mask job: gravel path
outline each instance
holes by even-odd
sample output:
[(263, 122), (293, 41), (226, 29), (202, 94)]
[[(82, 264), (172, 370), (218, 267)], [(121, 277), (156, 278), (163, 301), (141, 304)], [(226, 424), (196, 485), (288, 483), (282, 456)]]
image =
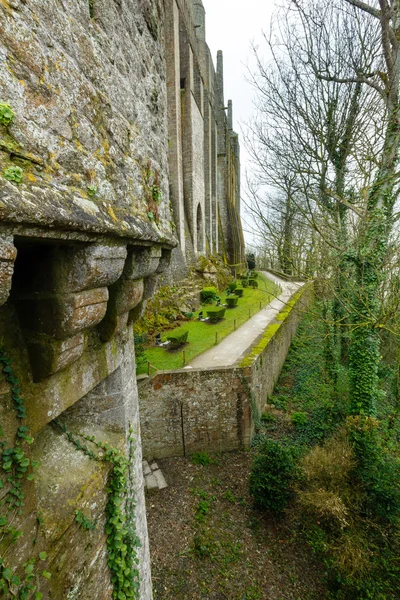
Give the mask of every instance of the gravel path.
[(263, 274), (269, 279), (281, 287), (282, 291), (279, 297), (275, 298), (268, 306), (257, 313), (237, 330), (226, 337), (218, 344), (192, 360), (185, 368), (206, 368), (230, 366), (238, 362), (240, 358), (244, 356), (250, 348), (276, 316), (295, 291), (305, 284), (301, 282), (288, 282), (264, 270)]

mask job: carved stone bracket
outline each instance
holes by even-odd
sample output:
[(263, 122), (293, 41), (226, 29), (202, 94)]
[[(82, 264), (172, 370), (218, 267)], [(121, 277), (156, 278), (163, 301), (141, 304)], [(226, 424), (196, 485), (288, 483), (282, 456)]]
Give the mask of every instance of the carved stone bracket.
[[(28, 349), (34, 380), (38, 381), (62, 369), (81, 357), (85, 347), (85, 333), (97, 326), (102, 340), (107, 341), (136, 317), (138, 306), (140, 311), (156, 286), (157, 276), (168, 265), (171, 252), (158, 246), (147, 247), (133, 246), (129, 247), (116, 243), (79, 246), (51, 246), (43, 245), (22, 247), (13, 282), (13, 296)], [(16, 250), (10, 240), (3, 240), (0, 246), (0, 299), (6, 299), (9, 293)]]
[(108, 288), (120, 278), (127, 254), (126, 246), (118, 245), (93, 245), (84, 247), (59, 247), (40, 250), (30, 258), (30, 272), (25, 271), (16, 283), (16, 303), (20, 319), (26, 338), (34, 379), (41, 379), (64, 368), (79, 358), (84, 350), (84, 333), (100, 323), (106, 314), (109, 295)]

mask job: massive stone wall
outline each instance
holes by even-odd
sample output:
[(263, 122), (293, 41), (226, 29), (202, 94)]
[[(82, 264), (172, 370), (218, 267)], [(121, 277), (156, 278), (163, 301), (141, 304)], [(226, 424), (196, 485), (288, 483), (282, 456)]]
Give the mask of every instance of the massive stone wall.
[[(52, 578), (41, 578), (40, 589), (46, 599), (112, 598), (112, 588), (106, 548), (105, 526), (109, 467), (80, 452), (57, 426), (55, 419), (73, 433), (85, 432), (132, 457), (126, 498), (136, 498), (136, 526), (139, 539), (140, 598), (147, 600), (152, 596), (141, 462), (141, 445), (132, 326), (154, 288), (159, 274), (167, 267), (172, 249), (176, 244), (169, 201), (164, 3), (154, 0), (62, 0), (1, 0), (0, 5), (0, 105), (9, 104), (14, 118), (0, 123), (0, 347), (10, 357), (28, 418), (18, 418), (13, 407), (16, 385), (7, 381), (7, 371), (0, 373), (0, 415), (2, 439), (9, 447), (17, 447), (19, 425), (29, 427), (35, 441), (25, 449), (29, 457), (41, 462), (34, 481), (26, 481), (22, 489), (26, 500), (12, 524), (25, 535), (10, 545), (10, 535), (2, 537), (0, 554), (16, 574), (23, 575), (23, 563), (43, 552), (48, 553), (44, 565)], [(14, 494), (11, 482), (2, 477), (2, 516), (8, 499)], [(87, 531), (75, 519), (78, 510), (97, 526)]]
[(288, 308), (283, 310), (249, 352), (247, 357), (232, 367), (205, 370), (195, 369), (157, 373), (152, 377), (139, 383), (140, 407), (144, 456), (149, 459), (185, 455), (201, 450), (207, 450), (217, 452), (233, 450), (248, 446), (254, 431), (254, 410), (261, 414), (278, 378), (302, 315), (312, 301), (313, 288), (307, 285), (289, 301)]
[(225, 108), (223, 89), (224, 85), (222, 52), (218, 53), (216, 73), (206, 40), (205, 11), (201, 0), (167, 0), (167, 47), (167, 96), (170, 150), (169, 156), (171, 200), (174, 210), (176, 227), (180, 244), (175, 253), (180, 253), (189, 265), (200, 254), (221, 253), (229, 265), (244, 265), (244, 243), (240, 217), (240, 163), (238, 138), (232, 127), (232, 101)]

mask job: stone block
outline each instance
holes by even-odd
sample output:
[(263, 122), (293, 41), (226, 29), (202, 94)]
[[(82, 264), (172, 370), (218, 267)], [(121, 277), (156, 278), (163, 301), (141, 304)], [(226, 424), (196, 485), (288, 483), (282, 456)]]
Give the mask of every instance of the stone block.
[(156, 271), (157, 274), (163, 273), (169, 266), (171, 262), (172, 252), (172, 250), (166, 249), (162, 249), (162, 253), (158, 267)]
[(67, 292), (74, 292), (108, 286), (117, 281), (122, 274), (127, 253), (126, 246), (93, 245), (79, 250), (69, 251), (62, 250), (59, 259), (59, 272), (57, 275), (59, 279), (57, 287), (60, 291)]
[(109, 303), (110, 309), (118, 315), (129, 311), (136, 307), (142, 301), (144, 290), (144, 283), (142, 279), (133, 281), (128, 279), (123, 278), (116, 283), (110, 290), (110, 299)]
[(84, 334), (79, 334), (64, 340), (55, 340), (44, 335), (28, 338), (27, 343), (28, 350), (32, 371), (34, 382), (39, 381), (63, 369), (78, 359), (82, 355), (84, 348)]
[(3, 238), (0, 237), (0, 306), (6, 302), (10, 292), (15, 260), (16, 259), (17, 251), (14, 245), (11, 237)]
[(168, 486), (164, 477), (160, 469), (158, 469), (152, 472), (157, 482), (158, 488), (160, 490), (165, 488), (168, 487)]
[(97, 324), (104, 318), (107, 309), (108, 293), (107, 287), (71, 294), (38, 298), (34, 297), (28, 298), (19, 298), (18, 303), (19, 313), (24, 329), (46, 334), (59, 339), (70, 337)]
[(146, 475), (150, 475), (152, 472), (150, 467), (147, 461), (143, 461), (143, 473), (146, 477)]
[(136, 247), (129, 251), (124, 270), (124, 277), (132, 280), (145, 278), (155, 273), (159, 265), (162, 254), (162, 249), (158, 246), (150, 246), (152, 247), (142, 248)]
[(154, 474), (150, 474), (145, 476), (145, 484), (148, 491), (151, 491), (158, 490), (158, 484)]

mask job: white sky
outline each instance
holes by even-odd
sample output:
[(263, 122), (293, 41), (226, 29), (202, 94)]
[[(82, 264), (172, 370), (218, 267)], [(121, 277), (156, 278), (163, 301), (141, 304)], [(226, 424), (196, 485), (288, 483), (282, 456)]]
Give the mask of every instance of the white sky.
[[(251, 117), (254, 110), (252, 100), (254, 94), (253, 87), (246, 81), (247, 65), (251, 69), (254, 64), (254, 56), (252, 58), (251, 43), (260, 44), (260, 51), (262, 47), (262, 31), (269, 31), (271, 16), (275, 8), (275, 0), (202, 0), (206, 11), (206, 40), (210, 48), (215, 65), (217, 51), (222, 49), (224, 58), (224, 76), (225, 90), (224, 95), (225, 105), (230, 98), (233, 102), (233, 109), (234, 129), (240, 134), (242, 173), (242, 195), (244, 190), (245, 170), (249, 168), (248, 159), (241, 134), (241, 128)], [(252, 239), (246, 234), (248, 241)]]

